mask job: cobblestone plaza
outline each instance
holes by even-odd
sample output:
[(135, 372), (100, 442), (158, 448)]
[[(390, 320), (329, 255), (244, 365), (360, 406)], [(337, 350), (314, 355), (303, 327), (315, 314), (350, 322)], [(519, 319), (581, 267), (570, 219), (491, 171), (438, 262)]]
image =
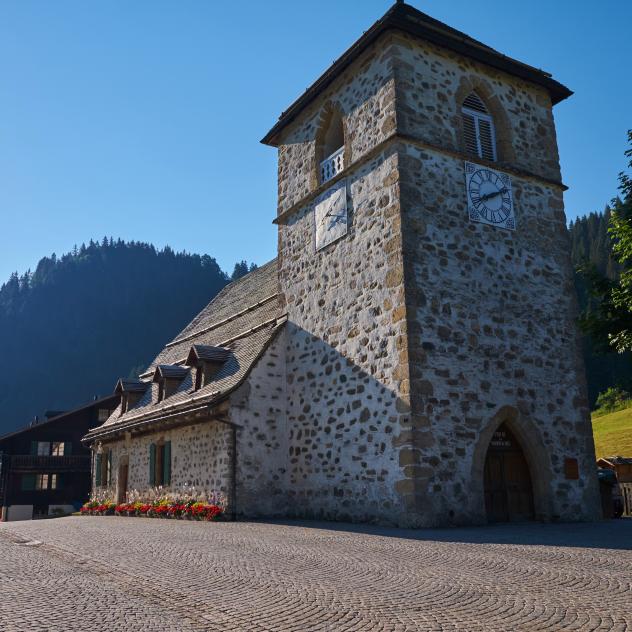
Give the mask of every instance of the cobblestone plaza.
[(61, 519), (0, 524), (0, 628), (3, 632), (120, 630), (135, 631), (381, 631), (442, 630), (482, 631), (553, 630), (628, 630), (632, 625), (632, 519), (590, 524), (522, 525), (417, 531), (322, 523), (209, 523), (109, 517), (73, 517)]

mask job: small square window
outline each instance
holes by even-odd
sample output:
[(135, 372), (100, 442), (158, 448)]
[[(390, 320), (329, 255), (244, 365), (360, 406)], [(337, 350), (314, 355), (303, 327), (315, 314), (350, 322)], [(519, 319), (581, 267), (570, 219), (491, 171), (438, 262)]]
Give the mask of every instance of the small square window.
[(49, 482), (49, 474), (37, 474), (35, 481), (35, 486), (36, 490), (47, 490)]
[(52, 456), (64, 456), (64, 452), (65, 446), (64, 442), (52, 442), (52, 446), (51, 453)]
[(40, 456), (49, 456), (50, 454), (50, 442), (45, 442), (39, 441), (37, 444), (37, 455)]

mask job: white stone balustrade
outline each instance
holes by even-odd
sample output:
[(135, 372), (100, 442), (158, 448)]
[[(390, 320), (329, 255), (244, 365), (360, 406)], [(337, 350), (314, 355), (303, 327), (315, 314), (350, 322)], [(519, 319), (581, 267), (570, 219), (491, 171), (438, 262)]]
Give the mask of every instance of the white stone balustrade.
[(321, 183), (327, 182), (339, 173), (344, 169), (344, 145), (320, 163), (320, 167)]

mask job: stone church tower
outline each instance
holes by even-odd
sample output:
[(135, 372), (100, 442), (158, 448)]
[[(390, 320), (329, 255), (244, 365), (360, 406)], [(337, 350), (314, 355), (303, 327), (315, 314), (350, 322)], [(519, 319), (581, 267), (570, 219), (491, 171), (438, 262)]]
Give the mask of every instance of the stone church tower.
[(593, 443), (576, 324), (576, 310), (552, 106), (572, 93), (542, 71), (509, 58), (399, 1), (284, 113), (262, 142), (278, 148), (278, 271), (282, 308), (287, 314), (286, 333), (287, 465), (286, 484), (289, 514), (339, 519), (376, 520), (411, 526), (472, 523), (506, 519), (583, 520), (599, 517)]
[(511, 520), (589, 520), (600, 516), (592, 435), (576, 326), (576, 310), (552, 107), (572, 93), (545, 73), (509, 58), (402, 3), (397, 3), (286, 111), (263, 141), (279, 149), (278, 258), (225, 287), (157, 356), (137, 380), (119, 379), (120, 406), (83, 439), (93, 450), (93, 490), (121, 502), (132, 492), (150, 495), (158, 485), (175, 494), (189, 486), (226, 495), (228, 513), (236, 517), (308, 517), (427, 526)]

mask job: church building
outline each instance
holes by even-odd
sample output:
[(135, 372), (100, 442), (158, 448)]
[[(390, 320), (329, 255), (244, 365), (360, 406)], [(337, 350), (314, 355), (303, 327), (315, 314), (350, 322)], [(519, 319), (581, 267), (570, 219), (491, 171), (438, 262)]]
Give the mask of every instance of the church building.
[(284, 112), (261, 142), (278, 149), (278, 258), (226, 287), (158, 356), (138, 380), (119, 380), (120, 407), (83, 439), (93, 448), (94, 485), (108, 488), (122, 500), (127, 489), (191, 485), (226, 493), (230, 513), (238, 517), (301, 517), (374, 522), (414, 527), (516, 520), (573, 521), (597, 519), (600, 514), (594, 450), (576, 317), (577, 311), (552, 106), (573, 94), (545, 72), (510, 58), (400, 1), (395, 4)]

